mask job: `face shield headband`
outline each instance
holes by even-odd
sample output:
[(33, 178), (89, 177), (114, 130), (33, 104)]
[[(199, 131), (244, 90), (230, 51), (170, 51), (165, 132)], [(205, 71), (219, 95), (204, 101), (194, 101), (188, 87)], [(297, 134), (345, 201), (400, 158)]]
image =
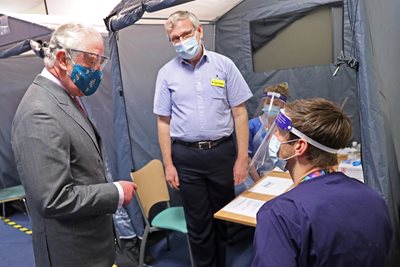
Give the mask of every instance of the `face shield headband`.
[(279, 93), (275, 92), (264, 92), (263, 94), (263, 98), (270, 97), (272, 102), (273, 98), (277, 98), (284, 102), (288, 101), (287, 100), (287, 97)]
[(275, 124), (282, 135), (285, 135), (291, 132), (300, 138), (304, 139), (310, 144), (326, 152), (333, 154), (337, 154), (338, 150), (339, 149), (334, 149), (326, 146), (312, 139), (295, 128), (293, 127), (291, 119), (285, 115), (284, 110), (285, 109), (281, 109), (280, 113), (277, 116), (275, 120)]
[(272, 110), (273, 115), (276, 116), (279, 111), (279, 107), (278, 107), (274, 105), (274, 101), (275, 99), (282, 102), (284, 105), (285, 103), (287, 98), (285, 96), (275, 92), (267, 92), (263, 94), (263, 102), (265, 98), (268, 98), (270, 103), (263, 107), (263, 109), (262, 109), (264, 113), (271, 113)]

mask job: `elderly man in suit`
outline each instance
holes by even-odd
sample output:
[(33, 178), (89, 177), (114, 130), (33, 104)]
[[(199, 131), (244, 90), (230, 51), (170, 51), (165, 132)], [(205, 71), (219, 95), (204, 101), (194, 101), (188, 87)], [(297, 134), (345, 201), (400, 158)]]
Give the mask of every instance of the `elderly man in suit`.
[(123, 181), (108, 183), (105, 176), (100, 137), (86, 115), (79, 96), (94, 94), (102, 78), (102, 69), (105, 63), (103, 40), (100, 34), (93, 28), (78, 24), (64, 24), (54, 32), (48, 45), (43, 47), (45, 67), (27, 90), (16, 112), (12, 127), (12, 145), (21, 181), (26, 191), (28, 205), (32, 219), (34, 252), (36, 265), (41, 267), (52, 266), (98, 266), (111, 267), (115, 257), (115, 237), (112, 219), (112, 215), (119, 207), (130, 202), (134, 194), (136, 187), (135, 183)]

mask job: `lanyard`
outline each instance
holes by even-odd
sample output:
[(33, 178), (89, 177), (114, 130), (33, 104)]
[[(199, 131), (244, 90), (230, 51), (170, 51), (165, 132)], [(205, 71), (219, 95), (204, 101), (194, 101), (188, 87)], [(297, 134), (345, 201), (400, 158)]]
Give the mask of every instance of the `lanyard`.
[(305, 181), (310, 180), (317, 177), (330, 173), (332, 171), (326, 170), (318, 170), (316, 171), (315, 171), (305, 176), (300, 182), (300, 183)]

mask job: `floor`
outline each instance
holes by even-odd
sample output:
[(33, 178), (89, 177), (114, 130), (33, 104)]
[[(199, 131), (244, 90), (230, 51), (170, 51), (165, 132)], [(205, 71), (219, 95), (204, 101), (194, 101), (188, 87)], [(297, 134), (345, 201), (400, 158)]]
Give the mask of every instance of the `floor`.
[[(5, 218), (1, 217), (0, 224), (0, 266), (17, 267), (35, 267), (32, 245), (32, 237), (30, 233), (31, 225), (27, 214), (20, 212), (12, 212)], [(186, 238), (183, 234), (174, 233), (170, 235), (171, 249), (167, 251), (166, 239), (162, 237), (153, 238), (153, 242), (150, 244), (149, 249), (150, 254), (153, 259), (151, 266), (158, 267), (183, 267), (190, 266), (189, 252), (187, 247)], [(250, 266), (253, 253), (252, 248), (252, 242), (254, 229), (236, 224), (231, 224), (229, 231), (231, 237), (229, 245), (227, 247), (227, 267), (243, 267)], [(125, 267), (120, 265), (117, 267)]]

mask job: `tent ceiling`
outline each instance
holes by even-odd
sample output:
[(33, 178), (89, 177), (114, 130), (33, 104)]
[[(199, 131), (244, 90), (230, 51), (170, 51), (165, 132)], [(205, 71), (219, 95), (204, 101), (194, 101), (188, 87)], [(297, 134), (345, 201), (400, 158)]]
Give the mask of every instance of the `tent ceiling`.
[[(63, 18), (64, 21), (80, 21), (86, 23), (90, 23), (94, 25), (103, 25), (103, 20), (120, 1), (120, 0), (66, 0), (62, 1), (58, 0), (26, 0), (22, 1), (10, 0), (0, 0), (0, 13), (4, 13), (10, 15), (35, 22), (35, 18), (43, 21), (38, 21), (39, 24), (46, 24), (53, 19), (43, 19), (37, 14), (46, 15), (45, 1), (46, 2), (48, 13), (52, 17)], [(177, 10), (187, 10), (194, 13), (204, 22), (214, 21), (224, 14), (243, 0), (197, 0), (151, 13), (145, 13), (143, 17), (138, 23), (162, 23), (168, 15)]]

